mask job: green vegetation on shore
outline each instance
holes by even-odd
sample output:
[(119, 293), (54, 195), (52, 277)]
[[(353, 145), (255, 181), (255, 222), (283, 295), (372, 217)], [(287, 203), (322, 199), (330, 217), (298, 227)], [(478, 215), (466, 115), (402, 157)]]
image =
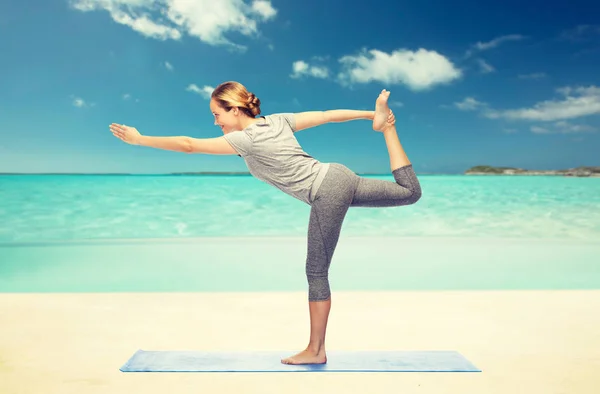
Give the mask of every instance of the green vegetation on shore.
[(557, 170), (530, 170), (513, 167), (495, 167), (487, 165), (478, 165), (465, 171), (465, 175), (545, 175), (564, 176), (587, 177), (600, 177), (600, 167), (590, 167), (582, 166), (574, 168)]

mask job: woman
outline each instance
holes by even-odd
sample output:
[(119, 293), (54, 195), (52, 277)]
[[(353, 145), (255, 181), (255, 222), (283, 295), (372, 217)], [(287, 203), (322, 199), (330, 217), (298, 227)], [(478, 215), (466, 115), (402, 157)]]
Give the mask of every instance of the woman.
[[(325, 337), (331, 301), (328, 271), (348, 207), (389, 207), (413, 204), (421, 198), (420, 184), (397, 136), (394, 116), (387, 103), (390, 92), (383, 90), (376, 100), (375, 111), (335, 110), (280, 114), (257, 117), (261, 112), (259, 99), (238, 82), (227, 82), (218, 86), (211, 95), (210, 107), (217, 125), (222, 129), (224, 137), (197, 139), (183, 136), (173, 137), (159, 137), (143, 136), (133, 127), (112, 123), (110, 129), (114, 135), (127, 143), (189, 153), (224, 154), (243, 156), (251, 175), (310, 205), (311, 209), (308, 230), (306, 269), (311, 332), (308, 347), (297, 354), (280, 361), (285, 364), (326, 364)], [(391, 169), (395, 182), (360, 177), (345, 166), (337, 163), (322, 163), (305, 153), (294, 136), (295, 132), (330, 122), (343, 122), (358, 119), (373, 120), (373, 129), (383, 133), (388, 150)]]

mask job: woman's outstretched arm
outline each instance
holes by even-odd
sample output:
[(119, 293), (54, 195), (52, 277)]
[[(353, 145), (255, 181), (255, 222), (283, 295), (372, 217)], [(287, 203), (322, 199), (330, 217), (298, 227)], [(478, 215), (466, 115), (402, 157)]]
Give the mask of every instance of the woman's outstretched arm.
[(114, 136), (131, 145), (138, 145), (173, 151), (185, 152), (190, 150), (190, 138), (185, 136), (163, 137), (144, 136), (134, 127), (116, 123), (112, 123), (109, 127)]
[(190, 148), (190, 142), (189, 137), (183, 136), (164, 136), (166, 137), (158, 136), (139, 136), (137, 145), (155, 148), (158, 149), (174, 151), (179, 152), (189, 152)]
[(234, 155), (237, 155), (238, 153), (223, 136), (211, 138), (194, 138), (185, 136), (163, 137), (140, 136), (138, 140), (138, 145), (156, 148), (165, 150), (169, 150), (192, 154)]
[(150, 147), (165, 150), (187, 153), (199, 153), (221, 155), (238, 155), (238, 153), (223, 136), (212, 138), (205, 138), (199, 139), (186, 136), (149, 136), (143, 135), (134, 127), (128, 126), (121, 124), (112, 123), (109, 127), (112, 132), (116, 137), (129, 144)]
[(375, 112), (373, 111), (340, 109), (336, 110), (316, 111), (301, 112), (295, 114), (296, 128), (297, 131), (321, 125), (327, 123), (334, 123), (362, 119), (369, 120), (373, 120)]

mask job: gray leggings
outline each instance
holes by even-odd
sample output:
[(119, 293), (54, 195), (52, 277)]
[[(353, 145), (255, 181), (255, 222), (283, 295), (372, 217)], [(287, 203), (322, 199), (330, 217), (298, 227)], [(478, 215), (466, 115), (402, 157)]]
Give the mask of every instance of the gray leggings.
[(306, 264), (306, 272), (309, 290), (309, 301), (321, 301), (330, 299), (330, 288), (328, 278), (329, 267), (338, 241), (343, 221), (350, 206), (357, 207), (392, 207), (413, 204), (421, 198), (421, 189), (420, 184), (411, 165), (403, 166), (392, 171), (395, 182), (360, 177), (345, 166), (337, 163), (330, 163), (330, 167), (319, 188), (311, 205), (311, 209), (308, 232), (308, 248)]

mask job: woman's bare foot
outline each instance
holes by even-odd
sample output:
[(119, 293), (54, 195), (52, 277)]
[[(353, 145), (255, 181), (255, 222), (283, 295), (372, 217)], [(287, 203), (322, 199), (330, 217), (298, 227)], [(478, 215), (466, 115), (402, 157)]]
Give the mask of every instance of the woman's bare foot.
[(387, 102), (390, 94), (390, 92), (384, 89), (383, 89), (376, 101), (375, 114), (373, 120), (373, 130), (378, 131), (382, 131), (389, 126), (388, 119), (390, 113), (390, 109)]
[(309, 349), (307, 349), (295, 355), (281, 360), (283, 364), (295, 365), (312, 364), (325, 364), (327, 361), (325, 350), (323, 349), (317, 352), (313, 351)]

